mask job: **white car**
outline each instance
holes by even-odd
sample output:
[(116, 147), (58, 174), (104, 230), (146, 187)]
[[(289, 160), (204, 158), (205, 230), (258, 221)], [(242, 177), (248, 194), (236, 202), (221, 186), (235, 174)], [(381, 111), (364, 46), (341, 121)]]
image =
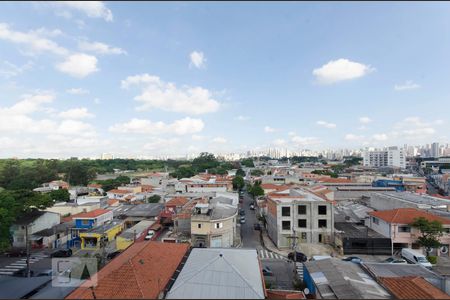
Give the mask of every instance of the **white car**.
[(149, 230), (147, 236), (146, 235), (145, 240), (150, 240), (152, 239), (154, 235), (154, 231), (153, 230)]

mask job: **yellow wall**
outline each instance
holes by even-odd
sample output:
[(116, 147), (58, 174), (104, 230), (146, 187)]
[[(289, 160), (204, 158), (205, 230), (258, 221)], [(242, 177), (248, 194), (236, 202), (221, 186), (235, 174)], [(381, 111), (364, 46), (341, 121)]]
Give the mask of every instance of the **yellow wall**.
[(116, 239), (116, 250), (124, 250), (130, 246), (132, 243), (133, 245), (133, 240), (132, 240), (118, 236)]
[(113, 227), (107, 231), (105, 233), (108, 239), (108, 241), (114, 240), (117, 235), (121, 232), (123, 224), (117, 224), (117, 225)]
[[(120, 233), (123, 227), (123, 223), (120, 223), (106, 231), (104, 234), (96, 233), (90, 233), (88, 232), (84, 233), (80, 233), (81, 242), (81, 247), (82, 249), (91, 250), (96, 250), (100, 248), (100, 240), (102, 236), (106, 236), (108, 238), (108, 242), (114, 240), (116, 236)], [(84, 238), (96, 238), (97, 240), (97, 244), (96, 248), (86, 248), (85, 246), (85, 242)]]

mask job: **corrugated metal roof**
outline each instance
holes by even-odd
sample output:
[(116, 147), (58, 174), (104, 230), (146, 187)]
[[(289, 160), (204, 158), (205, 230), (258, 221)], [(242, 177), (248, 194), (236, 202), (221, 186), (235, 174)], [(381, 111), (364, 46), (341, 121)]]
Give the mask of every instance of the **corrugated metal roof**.
[(265, 299), (263, 284), (257, 253), (255, 249), (224, 249), (218, 248), (200, 249), (196, 248), (192, 250), (186, 263), (168, 294), (166, 299), (231, 299), (235, 298), (246, 299)]

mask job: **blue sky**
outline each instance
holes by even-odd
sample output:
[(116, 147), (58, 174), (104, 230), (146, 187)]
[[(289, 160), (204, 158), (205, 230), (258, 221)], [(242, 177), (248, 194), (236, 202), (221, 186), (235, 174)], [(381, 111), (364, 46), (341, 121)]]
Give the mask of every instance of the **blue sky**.
[(192, 2), (97, 2), (83, 3), (70, 1), (65, 3), (5, 2), (0, 4), (0, 157), (41, 157), (97, 156), (104, 152), (122, 156), (181, 155), (203, 151), (234, 152), (271, 147), (298, 149), (354, 148), (374, 146), (449, 142), (450, 66), (450, 4), (443, 2), (379, 3), (235, 2), (198, 3)]

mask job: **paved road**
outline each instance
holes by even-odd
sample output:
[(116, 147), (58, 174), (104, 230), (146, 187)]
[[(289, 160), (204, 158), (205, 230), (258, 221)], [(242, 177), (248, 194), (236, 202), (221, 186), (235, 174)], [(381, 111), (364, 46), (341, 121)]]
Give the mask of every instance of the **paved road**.
[(240, 204), (240, 208), (244, 208), (245, 212), (246, 223), (241, 224), (241, 232), (243, 248), (261, 249), (259, 231), (253, 229), (253, 224), (258, 222), (255, 215), (255, 210), (250, 210), (249, 206), (253, 201), (250, 195), (246, 192), (244, 192), (244, 199), (242, 204)]
[(265, 276), (265, 281), (271, 285), (271, 288), (278, 289), (282, 289), (293, 290), (293, 280), (296, 273), (296, 269), (294, 263), (290, 262), (286, 260), (280, 260), (268, 259), (270, 260), (262, 259), (261, 262), (263, 266), (269, 267), (272, 271), (274, 275), (272, 276)]

